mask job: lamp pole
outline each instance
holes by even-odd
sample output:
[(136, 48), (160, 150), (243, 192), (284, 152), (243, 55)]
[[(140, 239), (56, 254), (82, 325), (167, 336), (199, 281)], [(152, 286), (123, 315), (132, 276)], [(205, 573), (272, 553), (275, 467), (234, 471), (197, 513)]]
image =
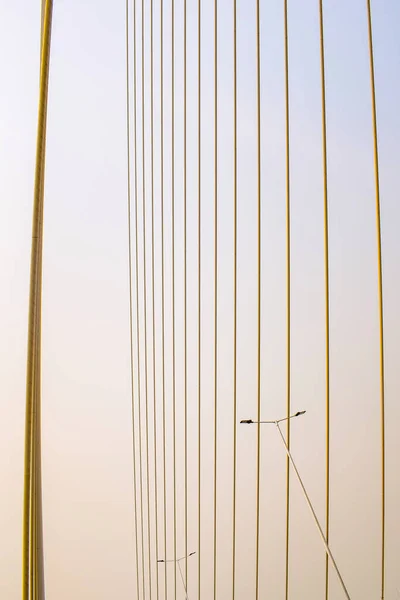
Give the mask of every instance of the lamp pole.
[(191, 552), (191, 553), (187, 555), (175, 560), (173, 559), (168, 560), (162, 559), (157, 560), (157, 563), (174, 563), (178, 565), (178, 567), (185, 593), (186, 600), (189, 600), (189, 598), (186, 585), (180, 565), (181, 561), (186, 559), (195, 554), (195, 552)]
[(323, 544), (328, 555), (331, 560), (346, 597), (349, 600), (351, 599), (332, 553), (329, 547), (328, 542), (325, 537), (317, 516), (300, 475), (293, 458), (285, 439), (279, 424), (284, 421), (303, 415), (307, 411), (300, 411), (290, 416), (279, 420), (267, 421), (254, 421), (250, 419), (245, 419), (240, 421), (241, 424), (272, 424), (276, 426), (288, 457), (299, 482), (304, 496), (311, 512), (315, 523), (320, 534)]

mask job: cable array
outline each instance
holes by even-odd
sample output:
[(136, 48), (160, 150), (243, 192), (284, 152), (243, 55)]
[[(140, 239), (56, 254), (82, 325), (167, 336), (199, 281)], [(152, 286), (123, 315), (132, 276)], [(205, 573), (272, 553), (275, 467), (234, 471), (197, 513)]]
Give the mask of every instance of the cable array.
[[(232, 127), (232, 224), (219, 216), (225, 195), (220, 192), (223, 136), (221, 127), (224, 92), (219, 50), (226, 43), (217, 0), (209, 11), (202, 1), (176, 1), (132, 0), (133, 25), (130, 31), (130, 0), (125, 0), (127, 205), (128, 237), (130, 397), (131, 403), (135, 593), (137, 599), (179, 598), (182, 584), (187, 598), (197, 588), (197, 599), (204, 598), (207, 585), (216, 600), (218, 586), (227, 584), (221, 573), (219, 516), (222, 512), (223, 490), (218, 478), (224, 456), (219, 447), (223, 410), (232, 409), (233, 423), (229, 425), (232, 515), (228, 518), (232, 600), (238, 595), (238, 529), (239, 456), (238, 432), (239, 376), (238, 324), (247, 316), (239, 311), (238, 299), (241, 282), (239, 247), (239, 134), (240, 124), (238, 70), (242, 68), (238, 37), (238, 1), (232, 3), (233, 31), (228, 31), (233, 61), (230, 93), (233, 101)], [(264, 313), (262, 288), (264, 183), (262, 168), (262, 51), (260, 0), (255, 0), (253, 85), (255, 89), (255, 132), (251, 142), (255, 147), (255, 194), (248, 201), (255, 201), (256, 215), (252, 225), (257, 253), (247, 259), (255, 265), (256, 332), (254, 336), (257, 420), (241, 420), (256, 426), (255, 481), (255, 526), (250, 535), (255, 551), (249, 570), (256, 600), (261, 596), (260, 548), (263, 535), (261, 528), (261, 424), (275, 424), (286, 451), (285, 508), (285, 599), (289, 600), (291, 532), (291, 468), (297, 477), (325, 547), (324, 583), (325, 600), (329, 598), (329, 564), (333, 565), (346, 597), (351, 598), (330, 548), (331, 472), (331, 409), (330, 238), (329, 234), (326, 85), (323, 0), (318, 1), (319, 31), (323, 200), (323, 264), (325, 408), (325, 524), (324, 531), (292, 455), (290, 420), (306, 411), (292, 412), (292, 227), (292, 151), (290, 95), (288, 0), (283, 0), (284, 96), (285, 297), (285, 348), (286, 418), (261, 422), (263, 369), (261, 324)], [(53, 1), (42, 0), (40, 82), (33, 220), (26, 399), (23, 547), (23, 600), (44, 600), (41, 464), (41, 324), (44, 185), (51, 28)], [(381, 208), (372, 16), (370, 0), (366, 0), (369, 49), (377, 244), (381, 440), (380, 591), (384, 600), (386, 556), (385, 383)], [(221, 232), (225, 226), (233, 240), (229, 252), (233, 289), (231, 304), (232, 361), (229, 368), (233, 397), (222, 393), (221, 359), (224, 345), (221, 277), (226, 238)], [(183, 386), (179, 374), (179, 333), (183, 330)], [(189, 574), (188, 557), (197, 554), (197, 578)], [(183, 473), (179, 473), (179, 440), (184, 448)], [(174, 563), (173, 585), (168, 586), (167, 567)], [(212, 27), (212, 46), (201, 43)], [(183, 397), (183, 426), (176, 398)], [(183, 153), (179, 152), (178, 129), (182, 127)], [(210, 315), (212, 334), (208, 340), (205, 324)], [(209, 346), (212, 353), (209, 370), (204, 356)], [(209, 406), (206, 401), (207, 382), (213, 391)], [(183, 277), (182, 298), (178, 297), (179, 275)], [(198, 518), (194, 528), (189, 526), (189, 513)], [(180, 243), (183, 247), (182, 272), (178, 260)], [(208, 181), (212, 189), (210, 208), (207, 204)], [(178, 54), (180, 35), (183, 39), (183, 57)], [(188, 79), (193, 72), (196, 85), (189, 88)], [(165, 7), (172, 24), (165, 28)], [(183, 316), (179, 319), (179, 301), (183, 299)], [(212, 285), (207, 286), (207, 269), (211, 271)], [(178, 110), (182, 83), (183, 110)], [(191, 307), (189, 296), (191, 288), (196, 299)], [(286, 436), (278, 424), (286, 420)], [(211, 538), (205, 535), (206, 526), (213, 530)], [(192, 107), (195, 114), (192, 123), (188, 114)], [(134, 36), (132, 61), (130, 34)], [(183, 227), (178, 226), (181, 206)], [(156, 182), (159, 157), (159, 190)], [(170, 284), (171, 306), (166, 295)], [(208, 458), (213, 469), (205, 470)], [(209, 147), (213, 150), (211, 157), (205, 155)], [(171, 218), (171, 232), (165, 225)], [(192, 239), (195, 253), (189, 253)], [(209, 492), (210, 506), (204, 501)], [(212, 296), (211, 309), (206, 302)]]

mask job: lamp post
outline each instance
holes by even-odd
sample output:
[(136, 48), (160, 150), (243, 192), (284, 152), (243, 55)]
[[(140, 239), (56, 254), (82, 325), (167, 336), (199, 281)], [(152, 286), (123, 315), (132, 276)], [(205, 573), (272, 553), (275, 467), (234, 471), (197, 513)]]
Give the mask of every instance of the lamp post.
[(164, 559), (161, 559), (157, 560), (157, 563), (174, 563), (178, 565), (178, 567), (182, 582), (185, 592), (186, 600), (190, 600), (189, 599), (186, 586), (180, 564), (181, 561), (186, 559), (195, 554), (195, 552), (191, 552), (191, 553), (187, 555), (175, 560), (173, 559), (168, 560)]
[(244, 419), (239, 422), (242, 424), (272, 424), (276, 426), (288, 457), (299, 482), (305, 499), (312, 514), (326, 551), (331, 560), (346, 597), (349, 600), (351, 599), (336, 563), (317, 517), (314, 509), (298, 470), (295, 463), (279, 424), (284, 421), (303, 415), (307, 411), (300, 411), (292, 415), (278, 420), (262, 421), (254, 421), (250, 419)]

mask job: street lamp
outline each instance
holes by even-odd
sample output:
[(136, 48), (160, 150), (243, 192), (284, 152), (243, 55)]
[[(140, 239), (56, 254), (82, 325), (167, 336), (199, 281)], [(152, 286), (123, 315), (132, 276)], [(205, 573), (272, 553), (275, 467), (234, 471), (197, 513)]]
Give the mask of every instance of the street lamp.
[(189, 554), (178, 559), (172, 559), (168, 560), (164, 559), (159, 559), (158, 558), (157, 563), (174, 563), (178, 565), (179, 570), (182, 582), (185, 592), (186, 600), (190, 600), (189, 599), (185, 582), (183, 576), (182, 569), (181, 571), (180, 563), (181, 561), (186, 559), (195, 554), (195, 551), (190, 553)]
[(239, 422), (242, 424), (274, 424), (277, 428), (289, 459), (299, 482), (306, 500), (309, 508), (312, 514), (324, 545), (325, 549), (331, 560), (340, 582), (347, 599), (351, 600), (348, 592), (338, 568), (331, 551), (315, 512), (300, 475), (281, 429), (278, 423), (303, 415), (307, 411), (298, 411), (297, 413), (278, 420), (262, 421), (254, 421), (250, 419), (244, 419)]

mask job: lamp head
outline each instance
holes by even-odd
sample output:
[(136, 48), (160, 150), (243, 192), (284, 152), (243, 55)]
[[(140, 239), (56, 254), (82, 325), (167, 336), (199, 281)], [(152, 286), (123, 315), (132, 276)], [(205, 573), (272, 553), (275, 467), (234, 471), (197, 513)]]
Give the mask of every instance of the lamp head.
[(249, 419), (245, 420), (247, 419), (244, 419), (239, 422), (242, 424), (253, 424), (253, 420)]
[(306, 411), (304, 410), (302, 411), (298, 411), (295, 415), (295, 417), (300, 416), (306, 413)]

